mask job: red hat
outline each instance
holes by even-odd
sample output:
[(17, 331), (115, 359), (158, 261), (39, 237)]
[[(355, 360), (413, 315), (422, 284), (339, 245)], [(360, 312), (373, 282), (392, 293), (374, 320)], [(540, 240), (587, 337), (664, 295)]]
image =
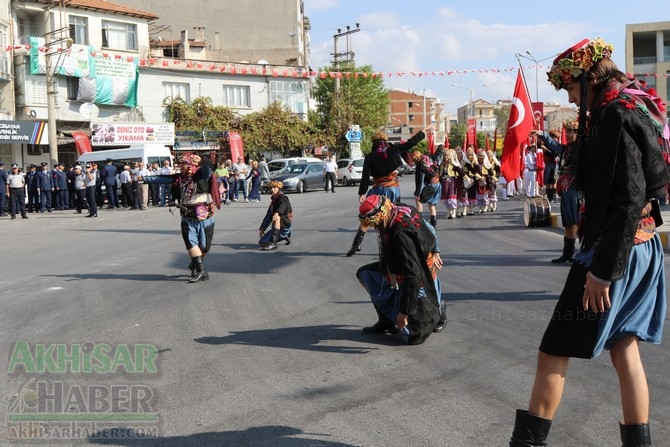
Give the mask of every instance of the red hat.
[(558, 90), (565, 88), (568, 83), (576, 79), (584, 73), (588, 72), (594, 64), (605, 58), (611, 58), (614, 47), (598, 37), (597, 39), (584, 39), (571, 47), (562, 53), (553, 61), (553, 65), (547, 73), (549, 82)]
[(384, 198), (384, 196), (374, 195), (370, 195), (363, 201), (359, 208), (359, 217), (363, 218), (366, 217), (370, 217), (377, 213), (380, 209)]

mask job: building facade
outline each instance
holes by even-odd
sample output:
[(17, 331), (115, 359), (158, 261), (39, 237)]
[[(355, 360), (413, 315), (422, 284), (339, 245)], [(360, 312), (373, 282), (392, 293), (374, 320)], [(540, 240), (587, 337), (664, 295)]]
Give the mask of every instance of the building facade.
[(670, 21), (661, 22), (626, 25), (625, 52), (626, 65), (625, 69), (627, 73), (633, 73), (638, 79), (645, 80), (648, 86), (655, 88), (659, 97), (667, 103), (670, 99)]
[[(0, 39), (6, 39), (4, 65), (0, 64), (0, 121), (15, 122), (41, 129), (42, 138), (28, 144), (16, 143), (0, 140), (0, 160), (6, 163), (16, 162), (25, 167), (45, 161), (53, 165), (56, 161), (72, 164), (78, 156), (71, 132), (82, 131), (90, 134), (91, 121), (166, 123), (165, 100), (179, 95), (187, 102), (202, 96), (210, 97), (214, 105), (228, 106), (241, 115), (261, 111), (274, 101), (278, 101), (303, 118), (307, 118), (310, 74), (296, 63), (277, 65), (267, 60), (252, 62), (212, 61), (210, 48), (204, 43), (203, 29), (196, 30), (192, 35), (185, 29), (167, 48), (163, 39), (154, 39), (150, 36), (152, 24), (159, 18), (156, 14), (101, 0), (0, 0)], [(46, 141), (43, 136), (55, 127), (55, 141)], [(289, 60), (287, 54), (274, 60)]]

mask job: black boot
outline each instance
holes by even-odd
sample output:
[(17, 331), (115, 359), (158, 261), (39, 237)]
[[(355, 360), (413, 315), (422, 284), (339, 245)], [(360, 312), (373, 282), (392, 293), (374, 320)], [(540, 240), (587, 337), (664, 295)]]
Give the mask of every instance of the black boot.
[(262, 248), (262, 250), (266, 251), (275, 250), (277, 249), (277, 241), (279, 233), (279, 229), (275, 228), (273, 228), (271, 238), (269, 244)]
[(195, 283), (203, 281), (208, 281), (209, 277), (208, 273), (202, 259), (202, 256), (192, 257), (192, 262), (195, 267), (195, 276), (188, 280), (189, 283)]
[(392, 333), (397, 333), (398, 331), (396, 325), (392, 322), (383, 314), (375, 306), (378, 316), (378, 322), (371, 326), (363, 328), (363, 332), (369, 334)]
[(351, 247), (349, 251), (346, 254), (347, 257), (351, 257), (355, 253), (362, 250), (360, 246), (365, 236), (365, 232), (359, 229), (357, 232)]
[(620, 429), (621, 439), (623, 443), (622, 447), (648, 447), (652, 446), (650, 434), (649, 424), (626, 425), (620, 424)]
[(555, 189), (551, 188), (547, 188), (546, 190), (548, 202), (553, 203), (555, 200)]
[(193, 279), (196, 275), (196, 272), (195, 265), (192, 259), (191, 260), (188, 266), (189, 270), (190, 270), (191, 276)]
[(545, 442), (552, 422), (550, 419), (546, 419), (529, 414), (527, 410), (517, 410), (513, 434), (508, 447), (537, 447), (548, 446)]
[(433, 226), (435, 229), (437, 224), (437, 219), (435, 215), (431, 215), (430, 217), (430, 221), (429, 221), (432, 227)]
[(440, 332), (445, 328), (447, 324), (446, 305), (446, 301), (442, 300), (441, 299), (440, 306), (440, 316), (439, 320), (435, 326), (433, 332)]
[(570, 238), (564, 237), (564, 244), (563, 251), (562, 255), (558, 258), (550, 260), (553, 263), (557, 263), (574, 262), (574, 257), (573, 259), (575, 248), (575, 238)]

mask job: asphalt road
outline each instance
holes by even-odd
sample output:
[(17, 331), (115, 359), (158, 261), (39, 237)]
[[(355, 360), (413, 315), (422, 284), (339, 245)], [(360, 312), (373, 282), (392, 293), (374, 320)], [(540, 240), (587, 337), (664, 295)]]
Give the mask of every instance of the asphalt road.
[[(105, 413), (104, 397), (91, 398), (91, 387), (129, 389), (140, 386), (151, 392), (150, 401), (140, 410), (158, 414), (156, 423), (122, 422), (78, 426), (80, 435), (105, 435), (112, 440), (83, 436), (81, 442), (67, 441), (65, 445), (329, 447), (504, 446), (511, 435), (515, 409), (526, 407), (533, 378), (537, 347), (569, 268), (548, 262), (563, 247), (560, 228), (525, 228), (522, 223), (522, 200), (501, 201), (497, 213), (437, 222), (445, 268), (440, 272), (444, 299), (448, 300), (448, 327), (419, 346), (400, 346), (392, 336), (364, 336), (360, 328), (376, 321), (376, 314), (354, 275), (358, 267), (377, 258), (376, 236), (367, 235), (361, 253), (345, 258), (357, 227), (357, 187), (340, 187), (335, 194), (320, 191), (290, 195), (294, 210), (293, 244), (264, 253), (257, 247), (258, 227), (268, 203), (234, 203), (218, 212), (212, 252), (206, 258), (211, 281), (187, 285), (187, 258), (179, 232), (179, 220), (163, 208), (135, 211), (100, 210), (98, 220), (62, 212), (30, 216), (30, 220), (0, 220), (4, 256), (0, 285), (0, 396), (0, 445), (17, 430), (15, 414), (40, 412), (27, 390), (45, 382), (52, 405), (61, 404), (54, 384), (64, 382), (64, 405), (72, 413)], [(619, 446), (618, 423), (620, 415), (617, 379), (606, 353), (597, 359), (572, 361), (563, 402), (549, 437), (551, 446)], [(670, 445), (669, 346), (667, 332), (662, 346), (642, 346), (652, 398), (652, 436), (657, 447)], [(44, 345), (48, 356), (59, 357), (48, 347), (59, 343), (71, 350), (82, 345), (80, 358), (44, 366), (48, 372), (39, 371), (38, 345)], [(85, 351), (109, 345), (117, 370), (98, 362), (99, 372), (85, 371)], [(136, 347), (155, 347), (157, 353), (144, 359), (144, 370), (134, 372)], [(48, 427), (61, 427), (49, 421), (27, 438), (11, 445), (41, 445), (34, 439)], [(141, 412), (122, 403), (134, 400), (120, 392), (118, 412)], [(151, 439), (133, 439), (137, 427), (157, 436)], [(403, 195), (409, 200), (413, 186), (410, 178), (403, 180)], [(123, 346), (130, 346), (131, 359), (124, 355)]]

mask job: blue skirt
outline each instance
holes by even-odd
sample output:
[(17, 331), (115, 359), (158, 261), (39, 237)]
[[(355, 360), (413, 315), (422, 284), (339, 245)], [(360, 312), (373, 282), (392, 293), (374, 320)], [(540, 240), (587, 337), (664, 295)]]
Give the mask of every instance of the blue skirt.
[(592, 358), (601, 354), (603, 349), (611, 349), (615, 342), (627, 336), (634, 336), (643, 341), (660, 344), (662, 335), (667, 305), (665, 289), (664, 254), (660, 238), (657, 233), (652, 239), (644, 243), (632, 246), (628, 267), (624, 277), (612, 283), (609, 289), (611, 308), (602, 313), (584, 312), (582, 305), (583, 289), (593, 253), (580, 251), (576, 256), (562, 292), (540, 346), (541, 351), (553, 355), (584, 358)]

